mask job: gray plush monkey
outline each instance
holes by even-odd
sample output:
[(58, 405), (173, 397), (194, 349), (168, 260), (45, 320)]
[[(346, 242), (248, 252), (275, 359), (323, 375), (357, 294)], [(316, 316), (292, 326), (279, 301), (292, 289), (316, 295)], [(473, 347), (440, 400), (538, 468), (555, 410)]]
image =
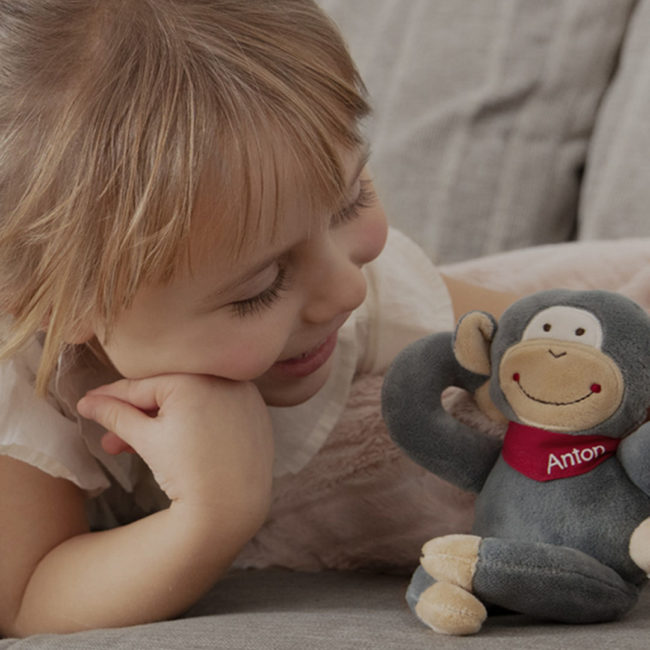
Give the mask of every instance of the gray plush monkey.
[[(470, 634), (479, 631), (487, 615), (485, 606), (495, 605), (544, 619), (574, 623), (605, 621), (620, 617), (634, 605), (647, 575), (630, 556), (630, 539), (638, 526), (637, 538), (646, 539), (650, 509), (650, 423), (646, 422), (650, 400), (650, 317), (635, 302), (613, 292), (556, 290), (537, 293), (513, 304), (498, 323), (484, 312), (471, 312), (460, 320), (455, 333), (443, 333), (420, 340), (403, 350), (389, 370), (383, 388), (383, 414), (394, 441), (422, 466), (462, 488), (478, 493), (472, 535), (448, 535), (427, 541), (406, 597), (417, 617), (439, 633)], [(489, 379), (490, 400), (510, 422), (504, 441), (484, 435), (452, 418), (441, 406), (440, 395), (451, 384), (475, 392)]]

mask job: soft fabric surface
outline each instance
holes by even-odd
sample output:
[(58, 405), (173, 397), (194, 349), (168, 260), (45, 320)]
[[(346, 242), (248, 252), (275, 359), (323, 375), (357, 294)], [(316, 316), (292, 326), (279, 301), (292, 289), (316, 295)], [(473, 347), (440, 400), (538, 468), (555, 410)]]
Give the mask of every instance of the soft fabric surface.
[(561, 648), (593, 650), (641, 650), (647, 648), (650, 631), (650, 591), (644, 592), (638, 605), (623, 622), (578, 626), (539, 623), (521, 616), (507, 615), (490, 618), (479, 636), (460, 638), (436, 635), (413, 618), (404, 600), (407, 578), (394, 576), (338, 572), (304, 573), (271, 570), (235, 573), (220, 583), (187, 614), (193, 618), (122, 629), (100, 630), (63, 636), (43, 635), (21, 641), (9, 640), (0, 641), (0, 650), (130, 650), (146, 648), (158, 650), (187, 649), (262, 650), (318, 650), (326, 648), (340, 650), (455, 650), (459, 649), (498, 650), (513, 648), (520, 650), (557, 650)]
[(237, 560), (238, 566), (263, 568), (275, 565), (302, 570), (335, 569), (412, 569), (418, 558), (422, 544), (432, 536), (461, 531), (468, 531), (471, 525), (473, 498), (421, 468), (409, 459), (391, 442), (380, 414), (380, 391), (383, 378), (370, 376), (356, 381), (343, 417), (317, 456), (297, 475), (284, 477), (276, 483), (271, 514), (266, 524)]
[[(650, 234), (647, 206), (650, 202), (647, 113), (650, 100), (650, 38), (649, 3), (626, 0), (318, 0), (340, 25), (369, 89), (376, 114), (369, 127), (373, 168), (380, 193), (393, 223), (416, 239), (437, 263), (445, 263), (532, 245), (581, 238), (615, 237)], [(625, 44), (621, 67), (616, 67), (624, 38)]]
[(643, 0), (637, 3), (626, 34), (618, 70), (604, 98), (595, 124), (583, 186), (582, 199), (579, 211), (578, 238), (604, 238), (644, 233), (650, 236), (650, 215), (647, 208), (650, 203), (650, 158), (648, 154), (650, 147), (650, 129), (648, 123), (648, 107), (650, 103), (650, 2)]
[(524, 294), (553, 287), (575, 289), (602, 289), (620, 292), (635, 300), (650, 312), (650, 237), (612, 241), (577, 242), (535, 247), (496, 255), (442, 267), (443, 272), (471, 282), (496, 289)]

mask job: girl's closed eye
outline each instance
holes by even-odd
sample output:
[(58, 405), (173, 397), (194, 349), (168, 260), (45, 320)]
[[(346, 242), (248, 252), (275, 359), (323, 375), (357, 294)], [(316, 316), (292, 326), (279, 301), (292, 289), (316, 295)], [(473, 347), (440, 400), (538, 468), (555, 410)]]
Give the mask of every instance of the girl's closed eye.
[[(288, 288), (287, 281), (288, 270), (286, 264), (280, 264), (275, 279), (268, 287), (252, 297), (235, 301), (229, 305), (237, 317), (243, 318), (260, 313), (263, 310), (272, 306)], [(348, 205), (332, 216), (331, 227), (338, 227), (355, 220), (360, 216), (363, 210), (370, 208), (374, 205), (377, 199), (371, 180), (361, 178), (359, 182), (359, 191), (355, 199)]]
[(275, 302), (287, 288), (287, 267), (284, 265), (279, 265), (277, 275), (271, 284), (258, 294), (249, 298), (231, 302), (230, 306), (233, 310), (236, 316), (243, 318), (257, 313), (273, 305)]
[(375, 204), (377, 197), (370, 179), (359, 179), (359, 192), (354, 201), (335, 214), (332, 219), (331, 226), (335, 227), (343, 225), (358, 218), (363, 210), (371, 207)]

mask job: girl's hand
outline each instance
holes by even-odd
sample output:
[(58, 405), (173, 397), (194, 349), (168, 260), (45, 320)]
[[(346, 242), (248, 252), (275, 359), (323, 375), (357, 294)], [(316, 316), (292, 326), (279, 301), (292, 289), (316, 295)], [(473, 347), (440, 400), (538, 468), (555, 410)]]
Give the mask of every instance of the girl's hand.
[(111, 455), (117, 455), (124, 452), (132, 453), (136, 453), (134, 449), (115, 434), (112, 432), (107, 432), (102, 436), (101, 443), (102, 448), (105, 452)]
[(104, 441), (115, 451), (122, 448), (116, 437), (137, 452), (150, 467), (157, 482), (173, 503), (211, 510), (220, 517), (230, 512), (239, 516), (247, 514), (264, 516), (269, 505), (273, 454), (271, 425), (267, 408), (254, 385), (205, 376), (176, 374), (159, 376), (138, 380), (122, 380), (88, 392), (77, 405), (80, 414), (99, 423), (115, 436)]

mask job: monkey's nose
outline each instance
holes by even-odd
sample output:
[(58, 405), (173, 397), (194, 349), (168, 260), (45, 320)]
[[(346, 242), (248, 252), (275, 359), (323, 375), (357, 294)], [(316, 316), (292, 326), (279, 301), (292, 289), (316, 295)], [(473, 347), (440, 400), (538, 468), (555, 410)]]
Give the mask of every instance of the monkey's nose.
[(562, 351), (558, 353), (554, 352), (552, 349), (548, 349), (548, 352), (556, 359), (560, 358), (567, 355), (568, 354), (566, 351)]

